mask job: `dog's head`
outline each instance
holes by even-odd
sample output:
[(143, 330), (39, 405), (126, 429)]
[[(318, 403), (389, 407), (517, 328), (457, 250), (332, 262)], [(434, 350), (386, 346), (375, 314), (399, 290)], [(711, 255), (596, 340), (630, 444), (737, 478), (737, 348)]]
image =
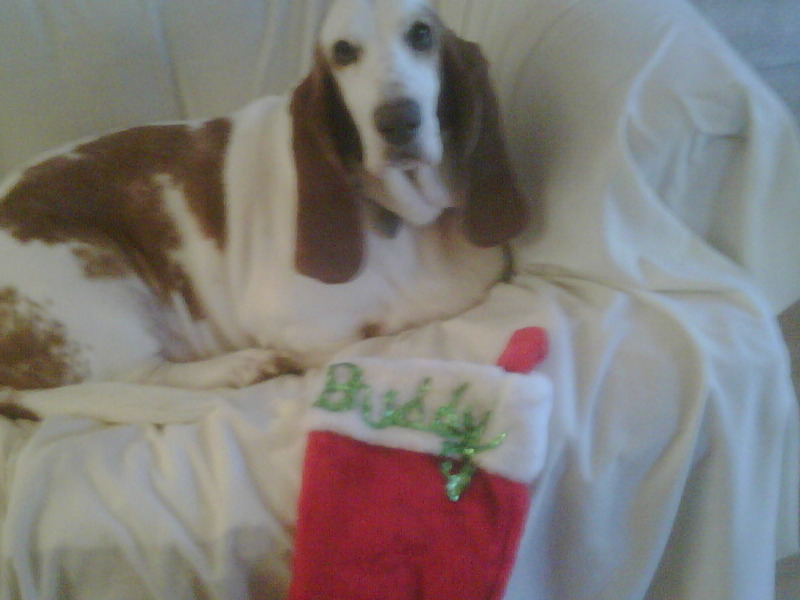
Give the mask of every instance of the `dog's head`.
[[(378, 180), (403, 179), (409, 192), (386, 207), (416, 226), (433, 222), (450, 202), (464, 206), (467, 239), (482, 248), (505, 243), (525, 226), (525, 203), (515, 186), (500, 132), (497, 102), (489, 82), (488, 66), (478, 46), (459, 38), (445, 26), (424, 0), (334, 0), (321, 29), (314, 67), (293, 93), (291, 105), (299, 198), (296, 264), (300, 272), (328, 283), (347, 282), (360, 270), (363, 247), (357, 187), (353, 185), (353, 173), (362, 170)], [(444, 158), (452, 189), (447, 201), (423, 188), (431, 173), (441, 169)]]

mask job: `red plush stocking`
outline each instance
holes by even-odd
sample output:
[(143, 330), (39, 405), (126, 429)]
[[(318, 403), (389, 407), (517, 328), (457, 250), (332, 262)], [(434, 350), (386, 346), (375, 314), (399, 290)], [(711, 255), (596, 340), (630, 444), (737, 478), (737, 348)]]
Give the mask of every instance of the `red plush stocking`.
[(546, 338), (542, 330), (534, 328), (517, 331), (498, 362), (501, 368), (437, 361), (390, 361), (364, 360), (332, 367), (312, 415), (301, 489), (290, 600), (500, 600), (512, 567), (529, 503), (528, 486), (541, 467), (545, 450), (546, 425), (549, 414), (549, 386), (541, 375), (511, 375), (502, 369), (526, 374), (546, 355)]

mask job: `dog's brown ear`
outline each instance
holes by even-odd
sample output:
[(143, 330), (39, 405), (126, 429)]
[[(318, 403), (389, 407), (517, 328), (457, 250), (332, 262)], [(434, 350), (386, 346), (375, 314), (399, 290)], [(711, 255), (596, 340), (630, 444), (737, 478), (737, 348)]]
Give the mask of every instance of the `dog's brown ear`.
[(453, 31), (446, 30), (442, 40), (442, 88), (439, 104), (439, 118), (442, 127), (450, 132), (458, 178), (467, 184), (462, 193), (466, 196), (466, 235), (471, 242), (480, 247), (495, 246), (506, 242), (523, 231), (527, 223), (526, 202), (516, 185), (505, 145), (502, 137), (498, 102), (490, 83), (488, 63), (478, 45), (460, 38)]
[(359, 160), (361, 151), (357, 130), (344, 104), (335, 81), (322, 57), (318, 54), (314, 68), (295, 90), (290, 104), (293, 132), (293, 145), (298, 187), (297, 236), (294, 264), (300, 273), (327, 283), (344, 283), (353, 278), (361, 267), (364, 243), (356, 191), (350, 183), (346, 166), (348, 160)]

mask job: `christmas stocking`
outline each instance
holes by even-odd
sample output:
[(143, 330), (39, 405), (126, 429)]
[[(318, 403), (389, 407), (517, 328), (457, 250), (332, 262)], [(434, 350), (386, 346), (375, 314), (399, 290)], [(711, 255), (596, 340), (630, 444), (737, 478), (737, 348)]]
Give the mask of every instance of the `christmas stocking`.
[(527, 373), (546, 355), (546, 338), (542, 329), (532, 328), (516, 332), (495, 367), (443, 361), (363, 359), (330, 367), (308, 418), (309, 435), (300, 497), (290, 600), (500, 600), (512, 567), (529, 503), (529, 486), (543, 466), (550, 405), (550, 385), (542, 375)]

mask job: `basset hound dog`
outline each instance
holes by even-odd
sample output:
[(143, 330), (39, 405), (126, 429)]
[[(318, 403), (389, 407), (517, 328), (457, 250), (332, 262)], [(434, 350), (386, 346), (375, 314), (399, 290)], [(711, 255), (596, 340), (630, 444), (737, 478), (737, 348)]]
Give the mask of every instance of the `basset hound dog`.
[(319, 365), (333, 350), (362, 337), (388, 334), (458, 313), (479, 302), (504, 273), (506, 243), (526, 226), (526, 204), (514, 183), (500, 131), (498, 104), (490, 86), (487, 63), (477, 45), (456, 37), (424, 0), (334, 0), (320, 29), (313, 68), (288, 97), (260, 99), (231, 116), (206, 121), (136, 127), (77, 142), (40, 159), (0, 185), (0, 387), (16, 390), (52, 388), (88, 380), (121, 381), (204, 389), (245, 386), (282, 371)]

